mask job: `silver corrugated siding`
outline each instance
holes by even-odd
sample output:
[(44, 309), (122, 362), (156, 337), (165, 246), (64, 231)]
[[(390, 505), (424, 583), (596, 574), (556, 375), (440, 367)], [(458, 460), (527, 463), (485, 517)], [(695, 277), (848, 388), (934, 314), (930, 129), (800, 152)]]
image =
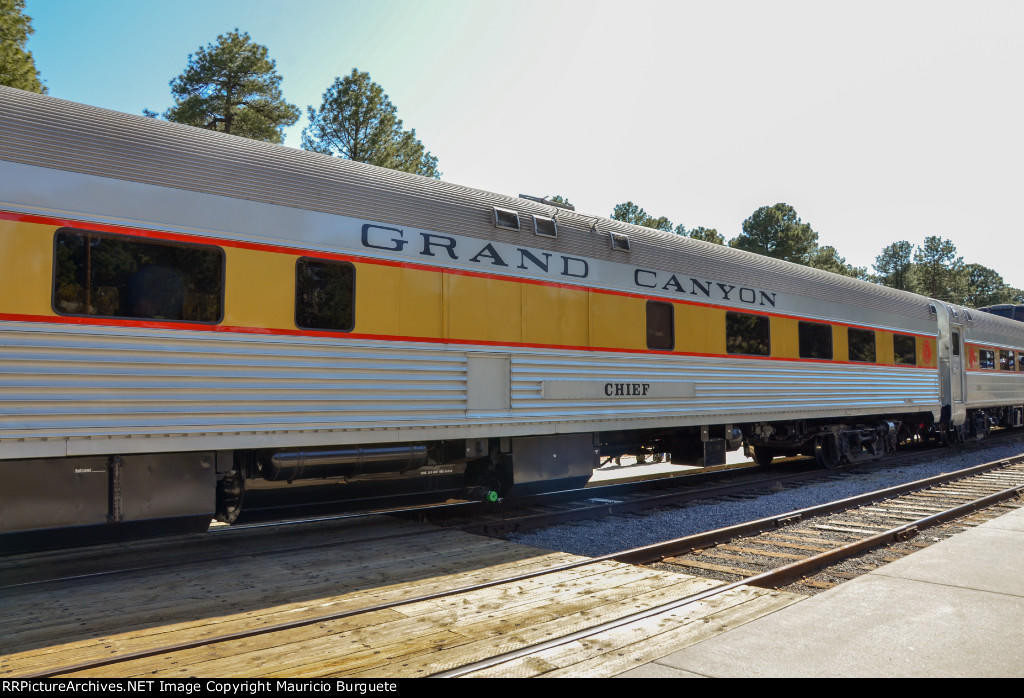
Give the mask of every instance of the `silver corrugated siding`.
[[(195, 334), (103, 328), (74, 328), (8, 324), (4, 333), (5, 350), (0, 355), (0, 439), (68, 435), (113, 436), (173, 433), (256, 432), (269, 430), (364, 429), (543, 423), (547, 432), (566, 422), (602, 423), (607, 430), (637, 419), (672, 418), (678, 423), (696, 423), (705, 416), (760, 415), (765, 418), (789, 413), (807, 416), (841, 407), (864, 413), (936, 410), (937, 378), (934, 370), (838, 366), (754, 360), (622, 356), (587, 352), (516, 351), (511, 353), (512, 404), (509, 412), (476, 417), (466, 414), (467, 353), (458, 348), (397, 347), (392, 343), (337, 344), (322, 340)], [(610, 380), (623, 376), (640, 381), (687, 381), (696, 384), (695, 398), (667, 400), (552, 400), (541, 397), (542, 381), (571, 379)], [(154, 440), (152, 450), (162, 450), (161, 442)]]
[[(712, 415), (720, 422), (723, 415), (758, 414), (764, 416), (799, 412), (807, 415), (823, 410), (834, 414), (838, 408), (884, 412), (926, 411), (937, 408), (938, 377), (934, 369), (891, 368), (875, 366), (835, 365), (736, 358), (731, 359), (688, 357), (684, 360), (665, 358), (638, 358), (598, 355), (582, 360), (576, 357), (534, 356), (516, 357), (513, 363), (513, 399), (517, 412), (534, 416), (582, 417), (599, 411), (620, 410), (623, 416), (646, 415), (676, 415), (696, 418)], [(541, 381), (565, 379), (614, 381), (628, 375), (631, 381), (676, 381), (695, 384), (694, 398), (657, 400), (621, 398), (610, 405), (608, 400), (575, 400), (570, 402), (544, 399), (541, 393)]]

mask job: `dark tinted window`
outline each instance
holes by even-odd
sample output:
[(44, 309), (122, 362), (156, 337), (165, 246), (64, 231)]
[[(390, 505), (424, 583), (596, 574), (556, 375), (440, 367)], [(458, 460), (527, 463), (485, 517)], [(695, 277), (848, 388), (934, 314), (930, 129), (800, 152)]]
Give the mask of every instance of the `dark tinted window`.
[(894, 337), (894, 363), (898, 365), (916, 365), (916, 337), (897, 334)]
[(53, 297), (53, 308), (58, 314), (213, 323), (219, 322), (222, 316), (224, 281), (224, 256), (221, 248), (64, 229), (55, 234), (55, 267)]
[(354, 268), (350, 263), (304, 258), (299, 258), (296, 265), (296, 324), (299, 328), (340, 331), (351, 331), (354, 326)]
[(669, 303), (648, 301), (646, 307), (647, 345), (649, 349), (664, 350), (672, 350), (674, 346), (674, 319), (673, 306)]
[(864, 330), (853, 328), (848, 329), (849, 361), (874, 363), (876, 358), (875, 337), (875, 332), (870, 330)]
[(799, 322), (798, 330), (799, 334), (799, 358), (824, 359), (833, 359), (832, 330), (831, 325), (807, 322)]
[(741, 354), (766, 356), (770, 354), (770, 324), (769, 317), (742, 313), (726, 312), (726, 349), (729, 354)]
[(1016, 370), (1015, 363), (1015, 356), (1013, 351), (1004, 350), (1000, 350), (999, 357), (1000, 364), (999, 365), (1000, 370), (1008, 371), (1012, 371)]
[(960, 336), (958, 332), (952, 332), (952, 352), (953, 356), (960, 356)]
[(995, 369), (995, 351), (984, 349), (980, 349), (979, 354), (980, 368), (985, 369)]

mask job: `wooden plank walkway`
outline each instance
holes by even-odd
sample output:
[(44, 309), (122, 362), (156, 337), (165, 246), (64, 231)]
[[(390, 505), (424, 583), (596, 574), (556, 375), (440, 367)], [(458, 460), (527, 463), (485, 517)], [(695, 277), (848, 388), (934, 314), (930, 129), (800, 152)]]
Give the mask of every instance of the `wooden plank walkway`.
[[(0, 600), (0, 677), (11, 678), (119, 655), (397, 601), (543, 569), (582, 558), (440, 529), (418, 537), (365, 540), (375, 530), (414, 529), (419, 525), (384, 519), (376, 523), (332, 527), (332, 545), (304, 549), (291, 534), (287, 550), (269, 543), (240, 558), (189, 563), (184, 555), (165, 568), (3, 590)], [(538, 577), (274, 632), (66, 674), (81, 677), (418, 677), (450, 669), (582, 629), (719, 585), (712, 580), (611, 562), (602, 562)], [(486, 676), (611, 675), (671, 652), (686, 644), (785, 606), (800, 597), (754, 589), (741, 590), (479, 673)]]

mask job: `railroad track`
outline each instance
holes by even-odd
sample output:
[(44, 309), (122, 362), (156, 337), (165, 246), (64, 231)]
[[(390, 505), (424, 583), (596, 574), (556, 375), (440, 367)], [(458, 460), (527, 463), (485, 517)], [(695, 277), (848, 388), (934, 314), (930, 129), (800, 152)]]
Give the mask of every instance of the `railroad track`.
[[(521, 561), (498, 573), (461, 576), (458, 584), (442, 581), (418, 587), (419, 594), (396, 588), (385, 593), (365, 591), (335, 604), (303, 603), (262, 618), (244, 613), (231, 633), (214, 623), (186, 634), (175, 623), (132, 637), (81, 641), (68, 653), (81, 661), (61, 664), (49, 650), (0, 656), (0, 675), (28, 677), (77, 676), (152, 676), (228, 675), (239, 665), (239, 674), (353, 676), (396, 676), (525, 675), (551, 665), (551, 658), (570, 648), (615, 646), (612, 637), (636, 639), (637, 628), (694, 622), (694, 608), (704, 608), (713, 616), (725, 607), (772, 608), (794, 602), (796, 597), (772, 591), (760, 596), (750, 591), (752, 585), (775, 586), (811, 568), (892, 539), (900, 539), (926, 526), (1019, 496), (1024, 489), (1024, 458), (977, 466), (966, 471), (791, 514), (591, 559), (557, 555)], [(615, 563), (678, 564), (739, 536), (748, 536), (737, 548), (751, 547), (756, 536), (768, 536), (775, 548), (801, 552), (757, 556), (774, 562), (775, 567), (728, 582), (633, 568)], [(636, 598), (623, 598), (618, 605), (606, 602), (570, 617), (548, 606), (570, 579), (583, 586), (614, 583), (611, 577), (622, 579), (609, 589), (637, 585)], [(377, 638), (389, 623), (398, 623), (397, 646), (389, 651), (360, 645), (357, 652), (346, 651), (346, 633)], [(855, 535), (859, 540), (821, 550), (825, 538)], [(807, 537), (806, 529), (824, 534), (812, 542), (783, 540), (779, 530), (794, 538)], [(469, 642), (461, 634), (471, 627), (479, 627), (482, 638)], [(472, 598), (484, 599), (484, 610), (465, 611)], [(439, 629), (435, 624), (439, 614), (459, 627)], [(469, 536), (473, 548), (487, 550), (485, 540)], [(350, 563), (374, 568), (373, 555)], [(563, 603), (578, 610), (581, 601), (573, 596)], [(375, 655), (384, 652), (388, 663), (374, 666)], [(428, 566), (431, 551), (418, 551)], [(513, 648), (493, 656), (495, 646)], [(259, 661), (245, 663), (239, 653)], [(19, 614), (4, 612), (15, 623)], [(184, 641), (167, 641), (191, 633)], [(803, 555), (800, 563), (786, 556)], [(537, 613), (546, 619), (536, 625)]]
[[(687, 570), (726, 581), (742, 580), (746, 584), (777, 587), (815, 572), (888, 545), (912, 541), (924, 530), (954, 521), (961, 521), (985, 509), (988, 514), (969, 522), (975, 524), (1017, 506), (1024, 492), (1024, 457), (999, 462), (1001, 467), (993, 469), (988, 465), (961, 471), (952, 482), (945, 475), (798, 512), (765, 522), (768, 526), (745, 526), (751, 532), (738, 535), (728, 529), (674, 542), (677, 553), (662, 558), (661, 562), (671, 569)], [(838, 582), (811, 578), (800, 581), (798, 585), (819, 589), (832, 587)], [(897, 550), (895, 556), (912, 552), (913, 548), (932, 544), (933, 540)], [(883, 555), (875, 561), (882, 564), (895, 558)], [(850, 578), (851, 574), (839, 572), (839, 579)]]
[[(681, 610), (750, 586), (777, 588), (828, 565), (833, 565), (889, 543), (906, 541), (925, 529), (967, 517), (989, 507), (1024, 497), (1024, 455), (796, 512), (608, 556), (612, 559), (650, 564), (654, 559), (669, 569), (709, 571), (730, 576), (733, 580), (617, 619), (433, 675), (443, 678), (554, 675), (559, 673), (531, 671), (531, 666), (556, 666), (558, 655), (584, 646), (605, 634), (627, 635), (650, 621), (678, 615)], [(714, 562), (705, 561), (709, 553)]]
[[(754, 497), (785, 487), (793, 487), (835, 480), (857, 471), (910, 464), (950, 450), (943, 448), (898, 453), (884, 459), (826, 470), (794, 463), (786, 467), (740, 467), (624, 484), (612, 484), (583, 490), (540, 495), (513, 504), (490, 505), (468, 502), (391, 509), (215, 527), (205, 534), (107, 544), (88, 548), (46, 551), (6, 557), (0, 579), (0, 589), (108, 576), (144, 573), (188, 564), (221, 562), (254, 556), (269, 557), (291, 551), (334, 547), (331, 526), (352, 522), (371, 521), (383, 515), (396, 516), (470, 533), (497, 536), (573, 521), (622, 515), (723, 497)], [(386, 531), (371, 526), (371, 532), (348, 543), (375, 542), (430, 535), (429, 529)], [(1010, 432), (990, 440), (958, 448), (990, 447), (1008, 439), (1024, 441), (1018, 433)]]

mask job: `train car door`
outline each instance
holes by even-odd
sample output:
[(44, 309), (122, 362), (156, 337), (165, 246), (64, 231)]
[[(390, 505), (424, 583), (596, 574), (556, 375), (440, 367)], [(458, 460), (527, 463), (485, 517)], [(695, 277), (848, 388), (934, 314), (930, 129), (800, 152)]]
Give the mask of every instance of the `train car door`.
[(950, 324), (950, 335), (951, 353), (949, 366), (950, 376), (951, 420), (953, 425), (959, 425), (964, 423), (966, 417), (965, 398), (965, 369), (964, 365), (965, 357), (963, 338), (963, 325), (954, 320)]
[(957, 307), (936, 301), (930, 306), (936, 315), (938, 342), (938, 365), (941, 403), (943, 411), (949, 411), (946, 417), (949, 426), (957, 427), (965, 423), (966, 417), (965, 394), (965, 363), (963, 320)]

